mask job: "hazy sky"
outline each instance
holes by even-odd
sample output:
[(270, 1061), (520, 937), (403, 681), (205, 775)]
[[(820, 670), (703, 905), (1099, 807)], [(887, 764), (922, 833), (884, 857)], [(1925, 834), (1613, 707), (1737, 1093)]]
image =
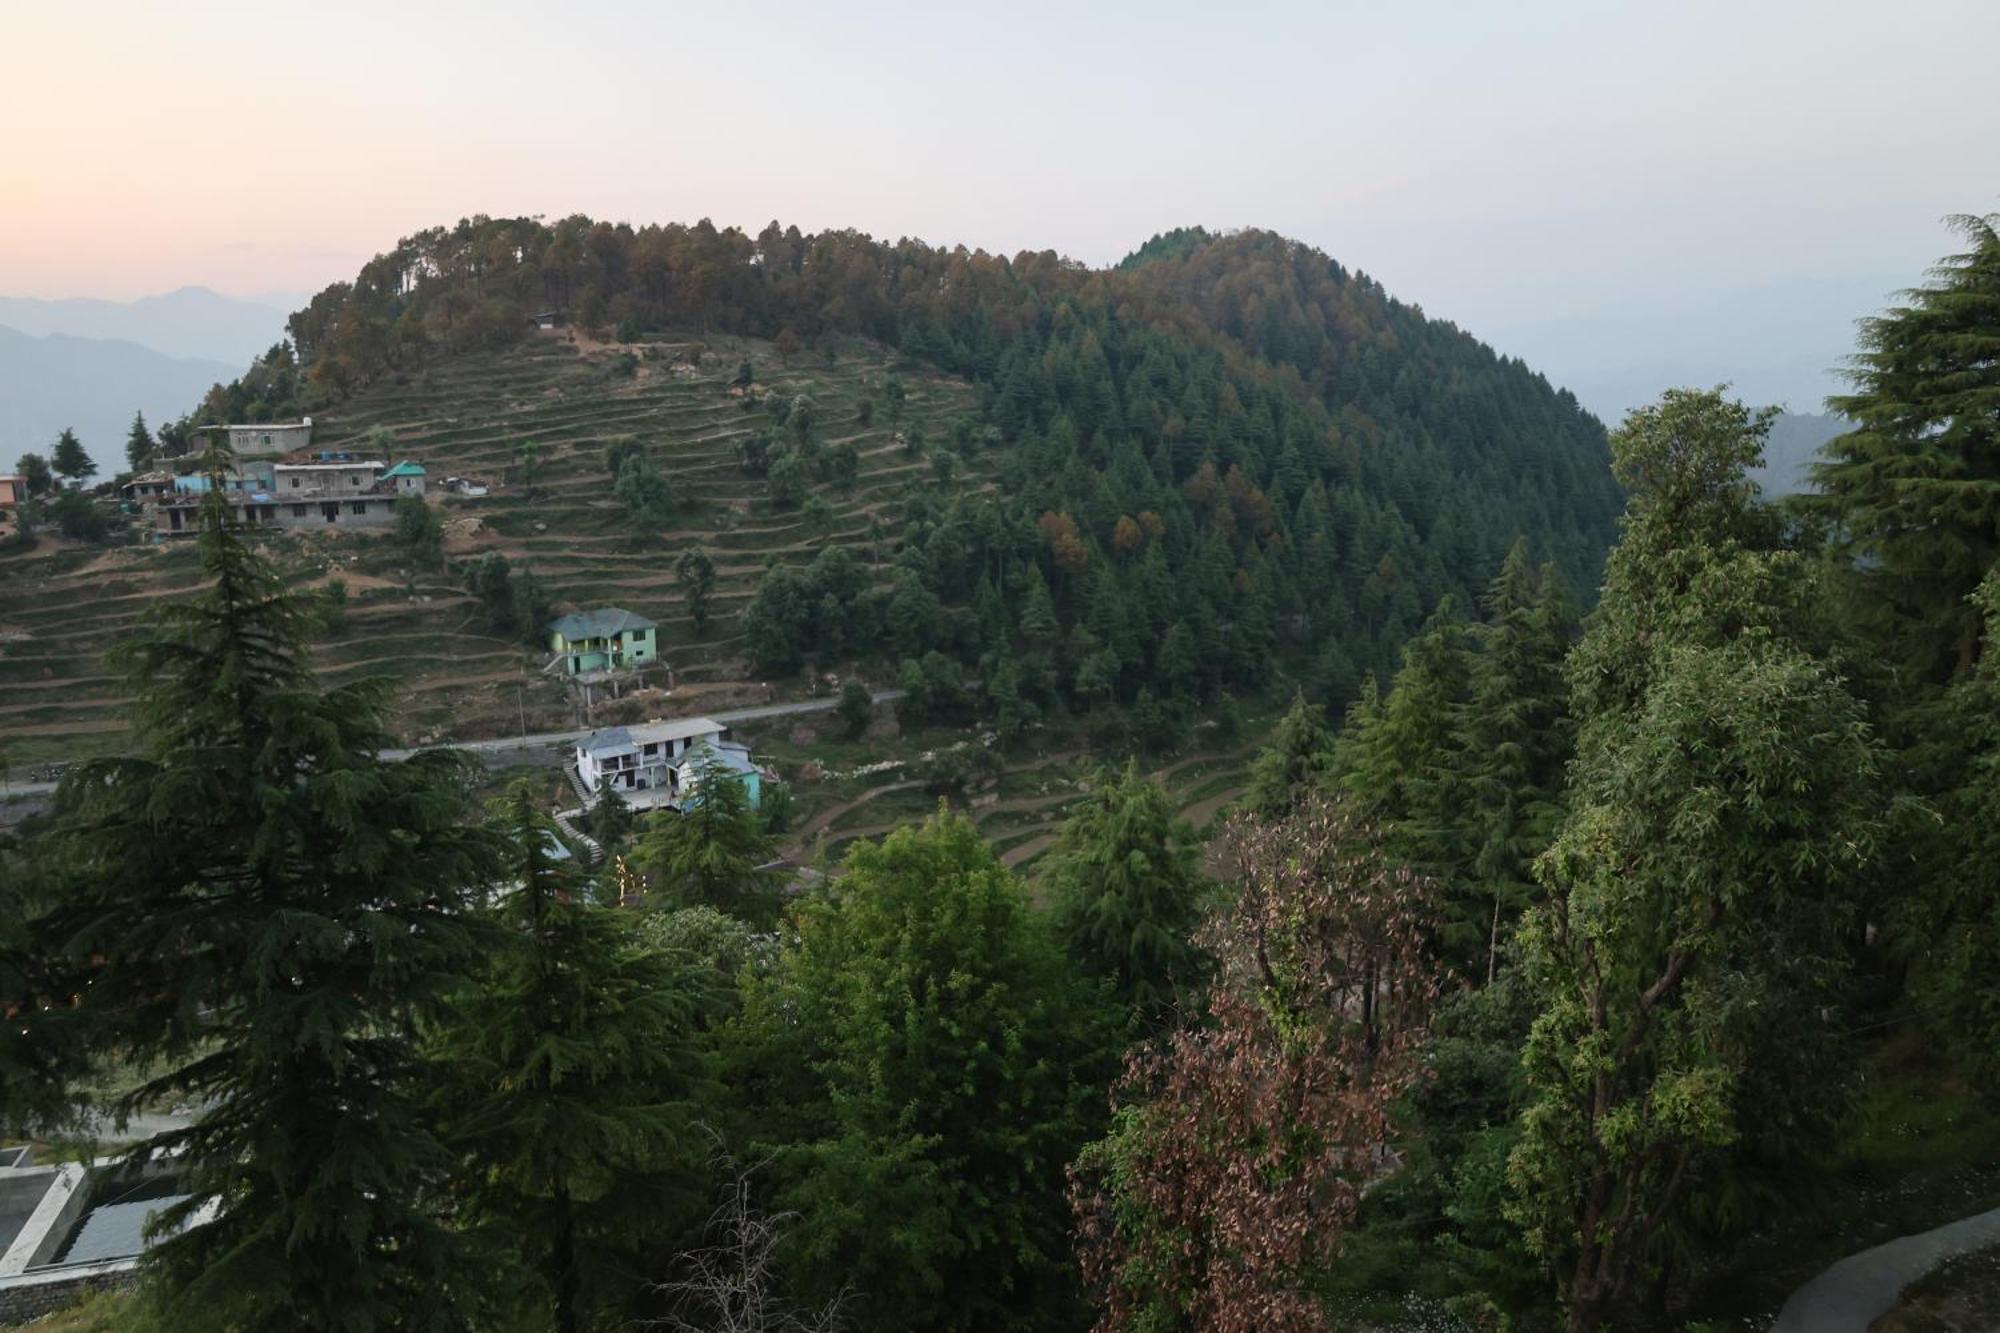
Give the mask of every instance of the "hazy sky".
[(1791, 354), (1819, 366), (1848, 346), (1848, 323), (1945, 251), (1944, 213), (2000, 210), (2000, 1), (1814, 0), (1810, 3), (1148, 4), (439, 3), (106, 3), (0, 0), (0, 295), (130, 297), (196, 282), (235, 294), (317, 289), (409, 231), (481, 211), (761, 225), (770, 218), (1002, 250), (1051, 248), (1101, 264), (1171, 225), (1267, 226), (1315, 243), (1404, 296), (1564, 375), (1615, 377), (1625, 357), (1644, 374)]

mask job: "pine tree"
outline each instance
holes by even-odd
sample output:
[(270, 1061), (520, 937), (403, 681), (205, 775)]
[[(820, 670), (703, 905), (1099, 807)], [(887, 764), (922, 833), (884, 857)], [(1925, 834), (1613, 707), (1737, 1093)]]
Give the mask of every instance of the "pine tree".
[(136, 413), (126, 443), (126, 454), (130, 471), (136, 473), (144, 470), (152, 463), (157, 446), (144, 420), (143, 413)]
[(1907, 304), (1863, 323), (1851, 394), (1829, 399), (1831, 407), (1857, 423), (1856, 430), (1829, 443), (1813, 475), (1822, 494), (1804, 503), (1830, 516), (1857, 559), (1856, 574), (1887, 617), (1877, 629), (1883, 646), (1928, 679), (1969, 672), (1979, 643), (1980, 619), (1967, 600), (2000, 555), (2000, 229), (2000, 215), (1952, 219), (1971, 247), (1937, 266), (1932, 285), (1906, 293)]
[(432, 1215), (428, 1194), (447, 1162), (418, 1107), (414, 1028), (439, 1011), (448, 981), (477, 951), (468, 899), (502, 873), (498, 841), (466, 821), (469, 762), (452, 752), (424, 751), (398, 763), (382, 760), (384, 687), (372, 680), (322, 691), (305, 661), (312, 611), (231, 528), (218, 489), (204, 511), (199, 547), (205, 590), (158, 611), (149, 629), (114, 653), (135, 694), (136, 757), (91, 762), (66, 778), (54, 840), (64, 903), (40, 925), (43, 954), (71, 962), (87, 1019), (104, 1042), (161, 1070), (128, 1095), (127, 1105), (181, 1100), (201, 1107), (190, 1126), (156, 1135), (142, 1150), (179, 1153), (177, 1175), (196, 1199), (169, 1214), (188, 1227), (148, 1252), (146, 1281), (171, 1308), (202, 1311), (214, 1326), (247, 1330), (453, 1327), (478, 1302), (457, 1243)]
[(65, 427), (51, 451), (50, 462), (56, 474), (77, 484), (97, 473), (98, 468), (72, 430)]
[(462, 1180), (455, 1192), (463, 1224), (493, 1240), (496, 1252), (518, 1256), (530, 1288), (519, 1309), (561, 1333), (575, 1333), (639, 1282), (658, 1236), (686, 1223), (700, 1194), (689, 1105), (703, 1074), (702, 1056), (692, 1039), (693, 1020), (702, 1003), (702, 964), (648, 948), (621, 908), (599, 905), (568, 863), (550, 858), (554, 823), (536, 808), (527, 783), (515, 784), (502, 809), (518, 882), (496, 909), (498, 937), (430, 1033), (428, 1049), (446, 1143), (461, 1159)]
[(710, 905), (742, 916), (761, 917), (769, 908), (763, 900), (767, 879), (760, 869), (772, 860), (772, 845), (751, 802), (747, 788), (737, 774), (714, 758), (698, 756), (683, 777), (683, 794), (680, 811), (660, 810), (648, 823), (632, 859), (648, 876), (651, 890), (671, 906)]
[(1200, 870), (1201, 844), (1193, 829), (1177, 816), (1164, 791), (1140, 776), (1134, 761), (1119, 775), (1100, 773), (1089, 796), (1067, 814), (1040, 878), (1058, 930), (1085, 976), (1111, 978), (1121, 1003), (1144, 1025), (1156, 1024), (1201, 976), (1204, 955), (1190, 940), (1203, 912), (1210, 885)]
[(1240, 805), (1247, 812), (1268, 819), (1282, 818), (1309, 792), (1326, 786), (1333, 766), (1334, 736), (1327, 726), (1322, 709), (1306, 701), (1302, 693), (1297, 695), (1269, 742), (1253, 763), (1249, 783)]
[(1486, 981), (1493, 981), (1505, 925), (1533, 898), (1530, 863), (1552, 838), (1561, 813), (1560, 790), (1572, 736), (1561, 666), (1570, 644), (1573, 617), (1553, 566), (1537, 574), (1529, 566), (1525, 540), (1517, 541), (1486, 594), (1486, 620), (1473, 631), (1481, 649), (1473, 662), (1470, 695), (1464, 711), (1468, 836), (1473, 884), (1492, 898), (1486, 965)]
[(776, 1149), (770, 1169), (777, 1205), (795, 1212), (796, 1295), (817, 1302), (851, 1289), (857, 1326), (874, 1329), (1074, 1329), (1082, 1322), (1062, 1198), (1065, 1167), (1102, 1122), (1102, 1093), (1118, 1039), (1115, 1015), (1079, 978), (1015, 879), (967, 819), (943, 811), (922, 825), (899, 828), (878, 845), (856, 844), (833, 891), (802, 902), (783, 951), (767, 969), (745, 974), (744, 1017), (728, 1045), (741, 1063), (728, 1073), (750, 1111), (752, 1138)]

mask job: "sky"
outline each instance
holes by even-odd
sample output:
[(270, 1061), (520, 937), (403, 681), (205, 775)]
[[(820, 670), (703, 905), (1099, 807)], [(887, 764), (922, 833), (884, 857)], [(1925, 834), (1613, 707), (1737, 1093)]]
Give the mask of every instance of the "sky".
[(1050, 249), (1099, 265), (1174, 225), (1266, 226), (1308, 242), (1578, 389), (1588, 403), (1636, 393), (1662, 375), (1735, 380), (1746, 395), (1811, 408), (1853, 325), (1952, 247), (1944, 214), (2000, 211), (2000, 4), (1990, 0), (1854, 0), (1609, 3), (892, 4), (458, 3), (0, 2), (0, 296), (130, 298), (194, 283), (241, 296), (317, 290), (409, 232), (480, 212), (761, 226), (770, 219), (1009, 252)]

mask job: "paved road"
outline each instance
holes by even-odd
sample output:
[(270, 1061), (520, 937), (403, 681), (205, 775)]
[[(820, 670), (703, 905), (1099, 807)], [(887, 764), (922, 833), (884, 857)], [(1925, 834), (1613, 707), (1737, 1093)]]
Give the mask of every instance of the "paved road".
[[(533, 734), (495, 739), (439, 743), (444, 746), (482, 754), (567, 748), (588, 735), (594, 728)], [(838, 706), (838, 696), (767, 705), (700, 714), (723, 724), (827, 711)], [(52, 794), (58, 784), (47, 782), (12, 782), (0, 788), (0, 806), (16, 797), (40, 797)], [(898, 688), (874, 692), (873, 701), (877, 706), (904, 698), (905, 692)], [(416, 751), (409, 749), (383, 750), (383, 757), (392, 760), (405, 759)]]
[[(477, 741), (440, 742), (440, 745), (477, 753), (566, 748), (591, 734), (597, 727)], [(830, 711), (838, 706), (838, 696), (698, 714), (725, 725), (768, 718)], [(873, 693), (872, 700), (877, 705), (893, 702), (904, 697), (906, 692), (897, 688)], [(407, 749), (382, 751), (383, 757), (394, 760), (406, 758), (415, 751)]]
[(1779, 1313), (1771, 1333), (1866, 1333), (1871, 1323), (1894, 1308), (1901, 1290), (1955, 1255), (2000, 1243), (2000, 1208), (1922, 1233), (1900, 1238), (1840, 1260), (1793, 1293)]

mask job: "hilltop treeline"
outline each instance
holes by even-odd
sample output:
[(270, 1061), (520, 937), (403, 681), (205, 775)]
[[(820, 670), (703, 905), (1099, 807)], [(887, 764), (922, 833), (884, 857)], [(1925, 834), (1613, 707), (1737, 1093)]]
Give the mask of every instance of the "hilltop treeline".
[[(317, 297), (289, 323), (296, 359), (269, 357), (210, 407), (255, 412), (278, 407), (264, 386), (332, 402), (377, 378), (413, 373), (430, 359), (505, 345), (529, 334), (532, 314), (552, 309), (598, 332), (703, 331), (773, 338), (784, 349), (838, 335), (870, 337), (979, 386), (978, 417), (946, 440), (910, 442), (937, 456), (1001, 449), (1002, 498), (979, 500), (940, 486), (907, 501), (892, 580), (869, 605), (828, 608), (809, 571), (789, 571), (751, 613), (752, 642), (766, 670), (796, 668), (813, 646), (890, 643), (912, 661), (934, 651), (989, 671), (1022, 653), (1022, 690), (1037, 707), (1253, 687), (1283, 653), (1334, 696), (1346, 695), (1364, 670), (1391, 667), (1393, 650), (1442, 596), (1471, 600), (1520, 536), (1573, 587), (1590, 588), (1619, 503), (1601, 427), (1566, 393), (1449, 325), (1432, 321), (1316, 251), (1267, 232), (1181, 232), (1156, 240), (1115, 270), (1091, 270), (1047, 252), (1004, 257), (842, 232), (610, 224), (575, 216), (558, 222), (481, 218), (416, 234)], [(810, 429), (778, 440), (774, 454), (811, 451)]]

